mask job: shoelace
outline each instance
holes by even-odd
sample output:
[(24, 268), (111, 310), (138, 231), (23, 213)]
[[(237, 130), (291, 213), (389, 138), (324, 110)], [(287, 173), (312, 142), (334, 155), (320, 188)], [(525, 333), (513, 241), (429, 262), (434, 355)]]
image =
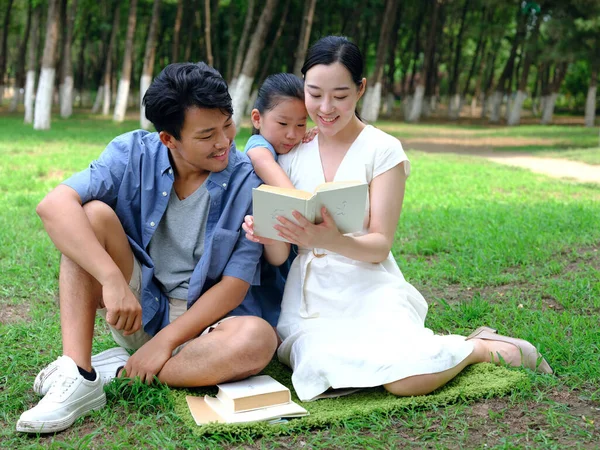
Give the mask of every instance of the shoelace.
[(73, 384), (76, 380), (76, 378), (70, 377), (61, 372), (57, 374), (57, 378), (48, 391), (46, 395), (42, 400), (53, 401), (62, 401), (65, 395), (70, 389)]

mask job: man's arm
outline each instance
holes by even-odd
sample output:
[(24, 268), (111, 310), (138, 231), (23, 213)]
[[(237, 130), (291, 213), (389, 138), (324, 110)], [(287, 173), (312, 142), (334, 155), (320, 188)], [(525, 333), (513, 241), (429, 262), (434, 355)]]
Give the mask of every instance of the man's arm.
[(36, 209), (51, 239), (59, 251), (85, 270), (102, 285), (102, 298), (107, 310), (107, 321), (116, 328), (124, 330), (126, 336), (140, 329), (142, 320), (141, 307), (130, 290), (121, 270), (106, 250), (108, 242), (100, 242), (82, 205), (92, 200), (98, 200), (109, 205), (114, 204), (129, 159), (131, 143), (135, 139), (133, 135), (113, 140), (102, 153), (97, 160), (92, 162), (87, 169), (74, 175), (49, 193), (40, 203)]

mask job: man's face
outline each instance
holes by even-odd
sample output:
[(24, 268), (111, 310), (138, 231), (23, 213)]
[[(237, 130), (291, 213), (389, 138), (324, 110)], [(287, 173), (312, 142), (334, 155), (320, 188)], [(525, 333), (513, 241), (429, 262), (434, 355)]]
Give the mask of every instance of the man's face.
[(183, 126), (180, 133), (179, 141), (164, 131), (160, 133), (162, 142), (169, 148), (177, 170), (179, 174), (198, 172), (219, 172), (227, 168), (230, 148), (235, 136), (235, 127), (231, 115), (225, 115), (220, 109), (210, 109), (191, 107), (186, 111)]

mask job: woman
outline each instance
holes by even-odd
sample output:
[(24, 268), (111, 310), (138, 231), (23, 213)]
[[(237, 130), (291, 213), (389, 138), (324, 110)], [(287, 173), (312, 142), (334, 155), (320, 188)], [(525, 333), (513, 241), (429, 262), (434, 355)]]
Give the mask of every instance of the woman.
[[(283, 342), (278, 351), (279, 359), (293, 369), (293, 384), (301, 401), (313, 399), (330, 388), (356, 388), (382, 385), (391, 393), (404, 396), (426, 394), (444, 385), (468, 365), (480, 362), (504, 362), (517, 366), (521, 365), (550, 374), (550, 367), (533, 346), (528, 342), (495, 334), (495, 330), (483, 327), (467, 338), (455, 335), (437, 336), (424, 326), (428, 306), (421, 294), (405, 280), (390, 252), (401, 211), (406, 179), (410, 171), (410, 163), (397, 139), (361, 121), (355, 112), (357, 103), (365, 91), (366, 81), (362, 76), (363, 62), (359, 49), (345, 38), (330, 36), (320, 40), (311, 47), (302, 71), (305, 79), (305, 100), (308, 113), (320, 131), (312, 142), (300, 145), (278, 160), (296, 188), (311, 191), (325, 181), (360, 180), (369, 183), (369, 196), (365, 211), (365, 224), (362, 232), (343, 236), (328, 213), (323, 209), (324, 222), (315, 226), (295, 211), (296, 224), (282, 217), (276, 228), (282, 237), (299, 246), (299, 253), (292, 266), (286, 284), (277, 330)], [(253, 235), (252, 221), (249, 217), (244, 225), (249, 239), (265, 243), (265, 254), (273, 264), (281, 263), (288, 254), (284, 243), (265, 240)]]

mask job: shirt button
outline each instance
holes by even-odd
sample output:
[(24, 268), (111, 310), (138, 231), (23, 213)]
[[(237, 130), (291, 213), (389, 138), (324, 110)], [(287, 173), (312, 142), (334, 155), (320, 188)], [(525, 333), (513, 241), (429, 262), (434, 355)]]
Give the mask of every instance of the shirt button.
[(155, 301), (158, 302), (159, 300), (159, 298), (157, 297), (155, 297)]
[(151, 221), (153, 222), (150, 222), (150, 226), (153, 227), (155, 226), (155, 222)]
[(171, 169), (169, 169), (169, 174), (173, 174), (173, 170)]
[(162, 193), (163, 197), (166, 197), (167, 196), (167, 192), (165, 191)]
[(227, 187), (227, 183), (223, 183), (222, 185), (225, 189)]

